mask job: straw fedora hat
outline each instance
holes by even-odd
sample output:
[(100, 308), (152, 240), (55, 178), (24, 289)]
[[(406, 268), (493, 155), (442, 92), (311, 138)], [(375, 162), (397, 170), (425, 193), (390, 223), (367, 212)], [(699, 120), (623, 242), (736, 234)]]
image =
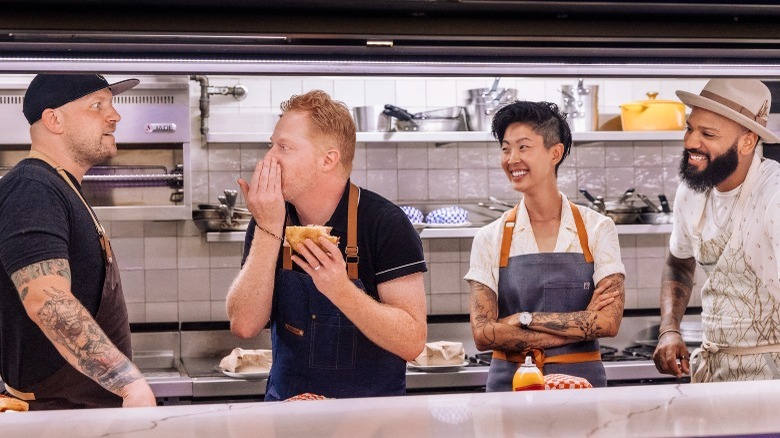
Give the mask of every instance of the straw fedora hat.
[(680, 90), (675, 92), (681, 101), (690, 107), (697, 107), (708, 110), (734, 121), (760, 136), (765, 143), (780, 143), (780, 138), (766, 127), (768, 114), (771, 106), (771, 93), (764, 83), (756, 79), (744, 79), (716, 78), (709, 81), (699, 95)]

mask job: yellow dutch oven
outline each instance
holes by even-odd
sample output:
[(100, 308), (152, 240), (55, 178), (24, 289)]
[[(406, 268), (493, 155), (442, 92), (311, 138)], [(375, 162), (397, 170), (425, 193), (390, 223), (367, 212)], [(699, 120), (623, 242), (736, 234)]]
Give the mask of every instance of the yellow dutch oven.
[(625, 103), (621, 105), (621, 116), (622, 130), (627, 131), (662, 130), (680, 130), (684, 128), (685, 124), (685, 106), (682, 102), (670, 100), (656, 100), (658, 93), (654, 92), (647, 92), (648, 100)]

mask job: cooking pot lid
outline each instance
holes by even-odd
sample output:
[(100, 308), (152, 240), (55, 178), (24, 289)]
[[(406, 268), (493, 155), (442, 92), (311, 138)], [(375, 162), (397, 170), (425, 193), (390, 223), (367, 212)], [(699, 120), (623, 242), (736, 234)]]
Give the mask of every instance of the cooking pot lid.
[(648, 96), (648, 100), (634, 101), (628, 102), (620, 105), (621, 107), (626, 106), (631, 106), (662, 105), (666, 105), (670, 104), (679, 106), (684, 108), (684, 104), (680, 101), (676, 100), (657, 99), (658, 92), (649, 92), (645, 94)]

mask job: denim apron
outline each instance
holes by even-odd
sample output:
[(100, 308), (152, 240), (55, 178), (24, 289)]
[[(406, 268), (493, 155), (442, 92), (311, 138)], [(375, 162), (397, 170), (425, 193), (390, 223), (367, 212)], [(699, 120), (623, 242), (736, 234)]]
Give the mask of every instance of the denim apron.
[[(588, 245), (587, 235), (580, 212), (574, 204), (570, 203), (583, 253), (544, 253), (526, 254), (509, 257), (509, 252), (517, 209), (517, 205), (507, 217), (503, 232), (498, 287), (498, 319), (520, 312), (574, 312), (586, 309), (592, 296), (594, 287), (593, 282), (594, 264)], [(511, 384), (514, 374), (528, 352), (533, 354), (537, 365), (545, 375), (559, 373), (584, 378), (594, 387), (606, 387), (606, 373), (600, 358), (598, 340), (588, 340), (544, 350), (533, 348), (527, 352), (517, 353), (493, 352), (486, 388), (488, 392), (511, 391)]]
[[(316, 287), (312, 279), (307, 273), (292, 271), (291, 250), (286, 243), (283, 247), (283, 268), (276, 271), (271, 320), (272, 347), (274, 355), (272, 367), (267, 385), (265, 401), (283, 400), (307, 392), (334, 398), (404, 395), (406, 391), (405, 370), (405, 361), (373, 343), (324, 295)], [(359, 197), (359, 188), (351, 183), (349, 194), (346, 259), (348, 275), (357, 287), (366, 291), (358, 276), (357, 213)], [(380, 297), (372, 295), (378, 302)]]
[[(66, 363), (63, 367), (47, 378), (29, 387), (16, 389), (9, 387), (6, 383), (6, 389), (9, 394), (28, 402), (31, 410), (45, 410), (56, 409), (122, 407), (122, 398), (114, 394)], [(105, 277), (98, 311), (94, 319), (114, 345), (128, 358), (132, 357), (128, 314), (122, 291), (119, 269), (111, 249), (109, 240), (101, 224), (63, 169), (53, 162), (51, 158), (37, 151), (31, 151), (30, 157), (42, 160), (56, 169), (60, 175), (80, 198), (90, 213), (99, 236), (105, 264)]]

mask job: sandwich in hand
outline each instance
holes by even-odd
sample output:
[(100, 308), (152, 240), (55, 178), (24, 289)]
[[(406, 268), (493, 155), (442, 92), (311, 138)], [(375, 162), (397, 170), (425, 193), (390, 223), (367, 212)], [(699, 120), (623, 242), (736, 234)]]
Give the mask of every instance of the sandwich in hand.
[(5, 412), (6, 410), (15, 411), (29, 411), (29, 404), (25, 401), (12, 397), (6, 395), (0, 394), (0, 412)]
[(331, 236), (330, 233), (332, 227), (326, 226), (309, 225), (305, 226), (287, 226), (285, 229), (285, 237), (290, 246), (293, 250), (306, 239), (310, 239), (324, 251), (326, 250), (319, 245), (318, 238), (321, 236), (325, 237), (333, 243), (337, 245), (339, 241), (339, 237)]

